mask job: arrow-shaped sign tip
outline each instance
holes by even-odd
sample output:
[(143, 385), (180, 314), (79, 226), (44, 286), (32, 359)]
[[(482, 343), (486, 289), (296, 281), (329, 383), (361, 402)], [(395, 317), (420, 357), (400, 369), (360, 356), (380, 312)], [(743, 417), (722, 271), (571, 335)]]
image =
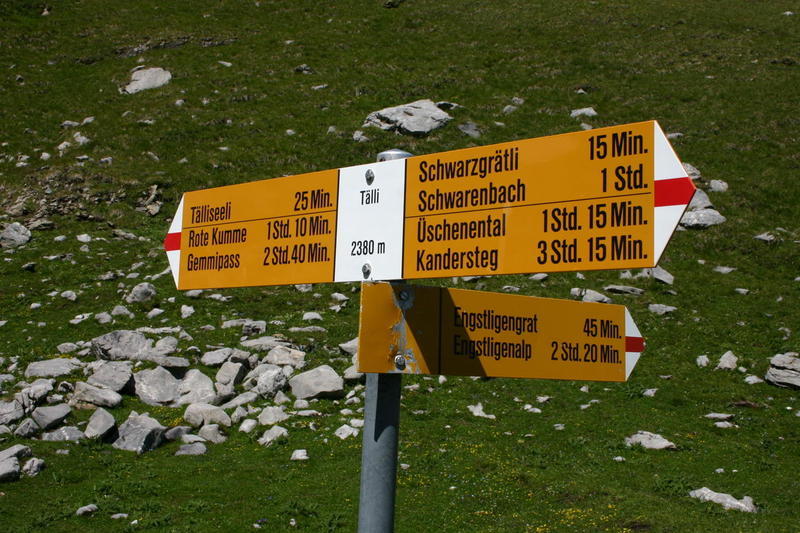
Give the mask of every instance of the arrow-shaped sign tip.
[(666, 246), (682, 217), (696, 190), (694, 185), (658, 123), (654, 121), (654, 190), (655, 221), (654, 226), (654, 263), (657, 264)]
[(163, 244), (169, 263), (176, 287), (179, 286), (180, 257), (182, 221), (184, 198), (182, 197)]
[(629, 311), (625, 308), (625, 318), (626, 324), (625, 328), (626, 336), (625, 342), (626, 348), (626, 355), (625, 359), (626, 369), (625, 380), (627, 381), (633, 369), (636, 365), (645, 347), (645, 342)]

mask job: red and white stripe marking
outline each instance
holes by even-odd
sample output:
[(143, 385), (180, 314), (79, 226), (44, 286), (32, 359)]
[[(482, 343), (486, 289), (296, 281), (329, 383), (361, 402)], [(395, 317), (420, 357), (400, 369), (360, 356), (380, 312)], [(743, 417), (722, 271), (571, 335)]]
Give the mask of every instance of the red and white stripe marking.
[(184, 201), (183, 195), (164, 241), (164, 248), (167, 254), (170, 267), (176, 286), (176, 288), (179, 284), (180, 262), (181, 235), (182, 227), (182, 220)]
[(675, 153), (658, 123), (654, 121), (654, 189), (654, 264), (657, 264), (666, 246), (678, 224), (695, 191), (695, 187)]
[(625, 380), (627, 381), (633, 369), (637, 363), (645, 346), (645, 342), (628, 309), (626, 307), (625, 312), (625, 336), (626, 353), (625, 362)]

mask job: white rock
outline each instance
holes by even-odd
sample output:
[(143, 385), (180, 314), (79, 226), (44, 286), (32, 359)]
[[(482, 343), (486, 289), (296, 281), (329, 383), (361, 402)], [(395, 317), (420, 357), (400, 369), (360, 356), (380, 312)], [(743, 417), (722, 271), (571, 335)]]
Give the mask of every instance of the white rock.
[(689, 492), (690, 497), (706, 502), (709, 501), (720, 505), (727, 510), (735, 510), (752, 513), (757, 512), (757, 508), (754, 503), (751, 497), (746, 496), (739, 500), (726, 493), (718, 493), (706, 487)]
[(485, 414), (483, 406), (480, 402), (475, 405), (468, 405), (467, 408), (473, 416), (480, 417), (490, 419), (496, 419), (496, 416), (493, 414)]
[(357, 436), (359, 433), (358, 429), (356, 429), (347, 424), (343, 424), (334, 432), (335, 436), (336, 436), (342, 440), (344, 440), (352, 436), (353, 437)]
[(181, 308), (181, 316), (184, 320), (185, 319), (194, 314), (195, 310), (192, 306), (186, 305), (182, 305)]
[(263, 446), (268, 446), (278, 439), (285, 437), (288, 437), (288, 431), (284, 428), (280, 426), (275, 425), (265, 431), (261, 438), (258, 441), (259, 444)]
[(119, 91), (124, 94), (134, 94), (143, 90), (151, 89), (160, 87), (166, 84), (171, 80), (172, 76), (170, 72), (164, 69), (157, 67), (153, 67), (134, 71), (131, 76), (131, 82), (124, 88)]
[(451, 119), (450, 115), (438, 108), (434, 102), (428, 99), (424, 99), (407, 104), (386, 108), (370, 113), (366, 118), (363, 127), (373, 126), (389, 131), (397, 131), (402, 134), (415, 135), (425, 135), (447, 124)]
[(676, 445), (658, 434), (640, 430), (636, 433), (630, 436), (625, 438), (625, 444), (629, 447), (635, 445), (639, 445), (647, 449), (675, 449)]
[(662, 304), (648, 304), (648, 310), (653, 313), (659, 315), (664, 315), (676, 311), (677, 309), (676, 307)]
[(309, 459), (309, 457), (306, 449), (298, 449), (293, 451), (290, 460), (294, 461), (307, 460)]
[(702, 368), (707, 366), (710, 362), (708, 357), (705, 355), (701, 355), (696, 358), (696, 362), (697, 366)]
[(584, 117), (593, 117), (598, 115), (598, 114), (593, 107), (587, 107), (585, 108), (575, 109), (570, 112), (570, 117), (574, 118), (586, 116)]
[(715, 370), (732, 370), (736, 369), (737, 365), (738, 358), (734, 355), (732, 351), (726, 351), (720, 358)]

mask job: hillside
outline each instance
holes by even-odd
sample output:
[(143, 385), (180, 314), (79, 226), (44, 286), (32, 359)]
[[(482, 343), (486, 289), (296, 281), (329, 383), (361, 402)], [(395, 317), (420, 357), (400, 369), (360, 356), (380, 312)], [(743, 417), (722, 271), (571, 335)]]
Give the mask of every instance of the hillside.
[[(800, 352), (800, 253), (797, 92), (800, 13), (792, 2), (520, 2), (397, 1), (383, 2), (238, 1), (40, 2), (9, 0), (0, 4), (0, 226), (4, 236), (0, 265), (0, 452), (13, 449), (19, 468), (29, 462), (24, 446), (45, 465), (37, 475), (0, 483), (0, 521), (8, 531), (243, 531), (354, 531), (357, 525), (363, 385), (353, 370), (353, 340), (358, 334), (360, 284), (344, 283), (197, 291), (176, 291), (162, 243), (183, 192), (372, 162), (383, 149), (398, 148), (417, 155), (657, 119), (701, 193), (692, 209), (707, 208), (722, 216), (706, 227), (681, 227), (667, 246), (658, 274), (612, 271), (426, 280), (424, 284), (568, 299), (590, 288), (629, 308), (648, 344), (628, 383), (403, 376), (396, 531), (794, 531), (800, 519), (796, 504), (800, 411), (796, 389), (763, 381), (775, 355)], [(363, 125), (370, 112), (427, 98), (453, 119), (428, 134), (412, 135)], [(325, 364), (345, 380), (329, 397), (302, 396), (290, 381)], [(756, 513), (732, 510), (688, 496), (701, 487), (754, 501)], [(675, 447), (656, 451), (624, 443), (638, 431), (658, 433)], [(141, 429), (140, 438), (112, 444), (126, 421)], [(187, 413), (186, 406), (199, 401), (225, 407)], [(610, 284), (640, 288), (641, 294), (612, 293)], [(736, 358), (731, 369), (714, 369), (728, 351)], [(146, 72), (156, 77), (152, 89), (133, 82)], [(169, 439), (143, 454), (131, 450), (151, 446), (166, 431)], [(307, 450), (308, 460), (289, 460), (295, 450)], [(76, 510), (91, 503), (98, 509), (76, 517)]]

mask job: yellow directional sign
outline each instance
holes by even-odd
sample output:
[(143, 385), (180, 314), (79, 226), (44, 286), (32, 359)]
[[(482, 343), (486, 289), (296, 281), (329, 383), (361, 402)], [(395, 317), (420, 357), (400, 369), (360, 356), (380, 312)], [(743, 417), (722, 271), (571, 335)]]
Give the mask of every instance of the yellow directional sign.
[(178, 288), (183, 289), (367, 280), (416, 279), (437, 277), (650, 267), (655, 266), (695, 189), (658, 124), (653, 121), (516, 141), (185, 193), (164, 243)]
[(403, 373), (603, 381), (626, 381), (644, 349), (644, 342), (632, 318), (624, 306), (455, 289), (415, 286), (397, 283), (364, 283), (362, 287), (359, 344), (359, 371), (373, 373)]

